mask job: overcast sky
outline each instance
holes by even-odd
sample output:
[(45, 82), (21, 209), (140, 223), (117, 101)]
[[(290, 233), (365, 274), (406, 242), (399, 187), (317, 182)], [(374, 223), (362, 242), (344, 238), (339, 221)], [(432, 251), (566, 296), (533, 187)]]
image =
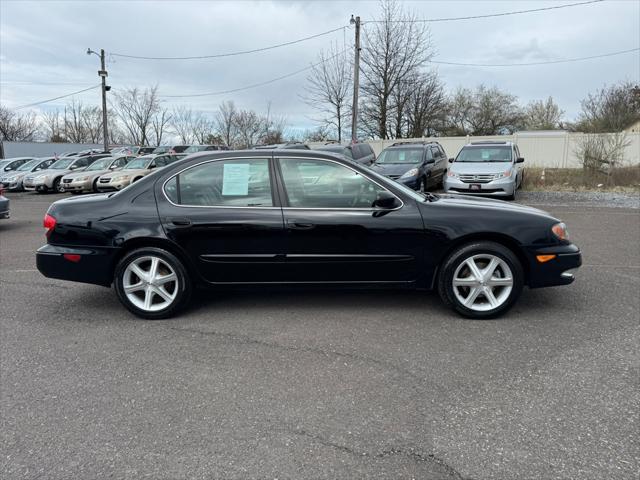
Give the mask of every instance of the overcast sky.
[[(293, 40), (349, 24), (350, 14), (360, 15), (363, 21), (378, 18), (380, 10), (378, 1), (341, 2), (335, 1), (208, 1), (24, 1), (0, 0), (0, 102), (10, 108), (70, 93), (97, 84), (98, 57), (85, 55), (87, 47), (118, 53), (146, 56), (187, 56), (208, 55), (263, 47)], [(429, 24), (436, 53), (434, 60), (473, 63), (518, 63), (581, 57), (634, 48), (640, 46), (640, 0), (608, 0), (601, 3), (513, 16)], [(341, 48), (353, 43), (353, 28), (266, 52), (217, 59), (172, 61), (137, 60), (108, 56), (109, 84), (115, 88), (159, 85), (161, 95), (172, 95), (221, 91), (251, 85), (299, 70), (316, 61), (317, 53), (334, 43)], [(601, 86), (624, 80), (640, 82), (640, 53), (634, 53), (573, 63), (523, 67), (470, 67), (434, 65), (450, 91), (458, 86), (495, 85), (518, 96), (521, 103), (553, 96), (571, 120), (580, 110), (580, 99)], [(301, 100), (306, 72), (284, 80), (234, 94), (185, 99), (165, 99), (169, 105), (186, 104), (194, 109), (211, 113), (222, 100), (234, 100), (238, 106), (264, 112), (271, 101), (271, 112), (286, 116), (291, 128), (313, 127), (313, 110)], [(581, 0), (547, 1), (406, 1), (402, 5), (422, 18), (478, 15), (574, 3)], [(76, 96), (86, 102), (99, 102), (99, 89)], [(65, 106), (66, 98), (38, 107), (45, 109)]]

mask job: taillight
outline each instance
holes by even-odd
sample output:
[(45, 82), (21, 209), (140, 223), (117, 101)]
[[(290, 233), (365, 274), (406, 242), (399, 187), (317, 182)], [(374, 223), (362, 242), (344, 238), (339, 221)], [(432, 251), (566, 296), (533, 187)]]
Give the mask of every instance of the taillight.
[(45, 234), (48, 237), (55, 227), (56, 223), (56, 218), (47, 213), (44, 217), (43, 224), (44, 227), (46, 231)]

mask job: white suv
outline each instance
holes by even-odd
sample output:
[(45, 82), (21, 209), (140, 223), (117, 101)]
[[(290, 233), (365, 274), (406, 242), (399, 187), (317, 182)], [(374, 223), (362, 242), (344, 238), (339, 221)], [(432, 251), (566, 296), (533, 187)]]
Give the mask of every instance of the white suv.
[(449, 158), (450, 165), (443, 183), (445, 192), (457, 194), (471, 194), (501, 197), (511, 200), (515, 199), (517, 190), (521, 187), (524, 175), (523, 158), (520, 154), (518, 147), (515, 143), (504, 141), (485, 141), (481, 142), (473, 142), (464, 146), (460, 151), (455, 159)]

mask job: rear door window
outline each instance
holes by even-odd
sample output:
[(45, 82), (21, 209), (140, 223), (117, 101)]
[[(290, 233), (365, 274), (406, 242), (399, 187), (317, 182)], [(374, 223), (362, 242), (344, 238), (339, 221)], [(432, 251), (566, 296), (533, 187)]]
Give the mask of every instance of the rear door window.
[(186, 170), (169, 180), (165, 185), (165, 192), (167, 196), (173, 203), (184, 206), (259, 207), (273, 207), (269, 162), (268, 158), (248, 158), (219, 161), (214, 161), (192, 167)]

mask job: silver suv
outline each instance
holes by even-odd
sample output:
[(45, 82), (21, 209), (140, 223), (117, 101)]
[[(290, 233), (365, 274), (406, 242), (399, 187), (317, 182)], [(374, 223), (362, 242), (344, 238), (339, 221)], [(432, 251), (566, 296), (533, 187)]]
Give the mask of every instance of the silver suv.
[(512, 200), (516, 197), (517, 190), (521, 187), (524, 176), (523, 158), (520, 154), (518, 146), (514, 142), (500, 141), (484, 141), (482, 142), (473, 142), (464, 146), (460, 151), (455, 159), (449, 158), (450, 164), (444, 182), (444, 189), (446, 193), (464, 194), (473, 194), (500, 197)]

